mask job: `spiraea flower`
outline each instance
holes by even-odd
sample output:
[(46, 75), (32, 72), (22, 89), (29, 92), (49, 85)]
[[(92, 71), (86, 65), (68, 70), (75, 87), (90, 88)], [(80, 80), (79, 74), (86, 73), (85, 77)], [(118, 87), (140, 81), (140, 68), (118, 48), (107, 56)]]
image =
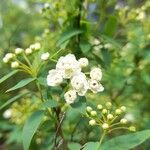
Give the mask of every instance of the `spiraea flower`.
[(73, 54), (69, 54), (63, 57), (60, 57), (56, 65), (56, 69), (59, 70), (61, 70), (63, 77), (63, 78), (68, 79), (72, 77), (77, 73), (81, 72), (81, 68), (79, 62), (78, 62)]
[(77, 91), (78, 95), (83, 96), (84, 96), (87, 91), (89, 86), (88, 87), (88, 82), (84, 73), (81, 72), (72, 77), (71, 82), (71, 86), (72, 84), (73, 89)]
[(33, 52), (31, 48), (27, 48), (26, 50), (25, 48), (25, 54), (29, 55)]
[(48, 75), (47, 78), (47, 84), (50, 86), (56, 86), (60, 85), (63, 81), (63, 79), (62, 74), (58, 71), (54, 69), (53, 69), (51, 70), (50, 70)]
[[(102, 77), (102, 72), (100, 68), (93, 68), (90, 73), (90, 77), (87, 77), (85, 72), (84, 74), (83, 70), (82, 72), (82, 68), (87, 66), (89, 63), (87, 58), (80, 58), (78, 61), (76, 58), (73, 54), (68, 54), (68, 55), (60, 57), (56, 65), (56, 69), (53, 69), (49, 71), (49, 75), (47, 77), (47, 84), (50, 86), (57, 86), (63, 82), (63, 79), (68, 79), (71, 89), (70, 88), (71, 92), (73, 89), (76, 93), (76, 95), (83, 96), (85, 95), (89, 88), (93, 93), (101, 92), (105, 89), (104, 88), (100, 83), (100, 81)], [(91, 80), (90, 78), (91, 76)]]
[(44, 52), (41, 56), (41, 60), (45, 60), (44, 61), (48, 60), (48, 59), (50, 55), (47, 51), (45, 54)]
[(15, 61), (11, 63), (11, 68), (18, 68), (19, 67), (19, 63), (16, 61)]
[(71, 90), (67, 91), (64, 95), (64, 96), (66, 103), (70, 104), (74, 103), (77, 98), (77, 95), (75, 90)]
[(15, 54), (17, 54), (17, 55), (22, 53), (23, 51), (23, 49), (21, 48), (16, 48), (15, 50)]

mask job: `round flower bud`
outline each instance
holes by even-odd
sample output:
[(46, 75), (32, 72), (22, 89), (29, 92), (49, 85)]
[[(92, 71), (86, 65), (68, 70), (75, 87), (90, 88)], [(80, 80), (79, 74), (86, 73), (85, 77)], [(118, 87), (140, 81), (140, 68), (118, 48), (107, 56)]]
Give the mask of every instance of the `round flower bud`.
[(12, 110), (11, 109), (7, 109), (3, 114), (3, 116), (5, 119), (9, 119), (12, 115)]
[(137, 129), (133, 126), (130, 126), (129, 129), (130, 131), (135, 132), (136, 130)]
[(3, 61), (4, 63), (8, 63), (9, 60), (5, 57), (4, 56)]
[(89, 125), (93, 126), (96, 125), (96, 121), (93, 119), (89, 121)]
[(81, 58), (77, 61), (79, 61), (80, 67), (84, 68), (84, 67), (88, 66), (89, 63), (87, 58)]
[(47, 51), (45, 54), (44, 52), (41, 56), (41, 60), (45, 60), (44, 61), (48, 60), (48, 59), (50, 55)]
[(97, 107), (97, 109), (101, 110), (103, 107), (101, 104), (98, 104)]
[(11, 63), (11, 68), (18, 68), (19, 64), (17, 61), (15, 61)]
[(100, 81), (102, 77), (102, 72), (100, 68), (93, 68), (90, 73), (90, 75), (91, 79), (95, 80)]
[(23, 49), (21, 48), (16, 48), (15, 50), (15, 54), (21, 54), (23, 51)]
[(86, 107), (87, 112), (91, 112), (92, 110), (93, 109), (89, 106)]
[(107, 123), (103, 123), (102, 126), (103, 129), (105, 130), (109, 128), (109, 125)]
[(37, 42), (37, 43), (34, 44), (34, 48), (35, 50), (39, 50), (41, 48), (41, 44)]
[(45, 3), (44, 6), (45, 9), (49, 9), (50, 8), (50, 4), (49, 3)]
[(26, 54), (28, 55), (32, 53), (32, 49), (31, 48), (27, 48), (25, 51)]
[(126, 107), (125, 106), (121, 106), (120, 110), (121, 109), (124, 113), (126, 111)]
[(126, 124), (127, 123), (127, 119), (124, 118), (120, 120), (121, 125), (122, 124)]
[(113, 119), (113, 115), (112, 114), (108, 114), (107, 117), (107, 119), (112, 120)]
[(115, 113), (118, 115), (120, 115), (122, 113), (121, 109), (116, 109)]
[(97, 114), (97, 112), (96, 111), (92, 111), (90, 112), (91, 116), (96, 116)]
[(14, 57), (15, 55), (12, 53), (7, 53), (5, 56), (6, 59), (8, 59), (8, 61)]
[(107, 102), (106, 105), (107, 108), (111, 108), (112, 104), (111, 102)]
[(107, 109), (103, 109), (102, 112), (102, 114), (107, 114)]

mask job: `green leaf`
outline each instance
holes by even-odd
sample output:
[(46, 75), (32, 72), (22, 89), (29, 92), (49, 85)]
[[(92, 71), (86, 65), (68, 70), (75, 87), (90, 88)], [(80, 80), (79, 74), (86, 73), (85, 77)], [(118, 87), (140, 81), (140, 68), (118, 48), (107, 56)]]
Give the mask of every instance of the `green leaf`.
[(0, 79), (0, 84), (12, 76), (18, 72), (18, 70), (15, 70), (11, 72)]
[(86, 54), (86, 53), (90, 51), (91, 47), (91, 44), (85, 41), (82, 41), (80, 44), (81, 51)]
[(24, 150), (28, 150), (32, 139), (34, 135), (42, 121), (44, 116), (44, 112), (42, 111), (37, 111), (33, 113), (30, 117), (25, 124), (23, 128), (23, 132), (22, 137)]
[(68, 150), (78, 150), (82, 147), (81, 146), (79, 143), (71, 142), (69, 143), (68, 144)]
[(77, 102), (76, 102), (72, 104), (71, 103), (71, 107), (79, 112), (84, 114), (86, 110), (86, 98), (82, 96), (83, 97), (80, 96)]
[(41, 108), (53, 108), (59, 106), (59, 103), (57, 101), (53, 100), (49, 100), (45, 101), (43, 104), (42, 102)]
[(25, 92), (27, 93), (23, 93), (19, 94), (16, 96), (10, 99), (5, 103), (1, 106), (0, 105), (0, 110), (7, 106), (8, 105), (16, 100), (21, 98), (23, 96), (29, 93), (30, 92)]
[[(90, 142), (86, 143), (83, 147), (84, 147), (83, 150), (97, 150), (99, 145), (99, 142)], [(109, 150), (110, 150), (110, 149), (109, 148)]]
[(13, 87), (6, 91), (7, 92), (13, 91), (14, 90), (19, 89), (25, 86), (36, 79), (37, 78), (28, 78), (23, 80), (22, 80)]
[(143, 131), (142, 131), (135, 133), (125, 135), (116, 137), (108, 141), (102, 145), (101, 149), (104, 150), (129, 150), (139, 145), (145, 141), (146, 140), (150, 138), (150, 130), (145, 130)]
[(61, 44), (62, 44), (66, 41), (73, 37), (74, 36), (82, 33), (84, 31), (77, 29), (70, 29), (72, 30), (68, 30), (62, 34), (60, 38), (57, 43), (57, 46), (61, 46)]
[(117, 18), (114, 16), (110, 16), (112, 17), (109, 17), (108, 21), (105, 26), (104, 33), (109, 36), (112, 36), (115, 31), (116, 31), (117, 25)]

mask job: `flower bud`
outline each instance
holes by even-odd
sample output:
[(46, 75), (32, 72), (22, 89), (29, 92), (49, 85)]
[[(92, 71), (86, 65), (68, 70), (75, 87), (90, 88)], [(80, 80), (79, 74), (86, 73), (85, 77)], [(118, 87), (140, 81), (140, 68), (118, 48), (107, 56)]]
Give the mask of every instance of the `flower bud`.
[(103, 109), (102, 112), (102, 114), (107, 114), (107, 109)]
[(17, 61), (15, 61), (11, 63), (11, 68), (18, 68), (19, 64)]
[(97, 122), (93, 119), (89, 121), (89, 125), (94, 126), (96, 123)]
[(92, 110), (93, 109), (89, 106), (86, 107), (87, 112), (91, 112)]
[(112, 104), (111, 102), (107, 102), (106, 105), (107, 108), (111, 108)]
[(113, 115), (112, 114), (108, 114), (107, 117), (107, 119), (112, 120), (113, 119)]
[(25, 51), (26, 54), (28, 55), (32, 53), (32, 49), (31, 48), (27, 48)]
[(41, 44), (38, 42), (34, 44), (34, 48), (35, 50), (39, 50), (41, 48)]
[(103, 123), (102, 126), (103, 129), (105, 130), (109, 128), (109, 125), (107, 123)]
[(120, 110), (121, 109), (124, 113), (126, 111), (126, 107), (125, 106), (121, 106)]
[(101, 110), (103, 107), (101, 104), (98, 104), (97, 107), (97, 109)]
[(3, 61), (4, 63), (8, 63), (9, 60), (5, 57), (4, 56)]
[(120, 115), (122, 113), (121, 109), (116, 109), (115, 113), (118, 115)]
[(121, 125), (122, 124), (126, 124), (127, 123), (127, 119), (124, 118), (120, 120)]
[(41, 56), (41, 60), (45, 60), (44, 61), (48, 60), (48, 59), (50, 55), (47, 51), (45, 54), (44, 52)]
[(14, 57), (15, 55), (12, 53), (7, 53), (5, 56), (6, 59), (8, 59), (8, 61)]
[(50, 4), (49, 3), (45, 3), (44, 6), (45, 9), (49, 9), (50, 8)]
[(82, 68), (87, 67), (89, 63), (87, 58), (81, 58), (78, 60), (80, 65)]
[(16, 48), (15, 50), (15, 54), (21, 54), (23, 51), (23, 49), (21, 48)]
[(129, 130), (135, 132), (136, 130), (137, 129), (133, 126), (131, 126), (130, 125)]
[(96, 111), (92, 111), (90, 112), (91, 116), (96, 116), (97, 114), (97, 112)]

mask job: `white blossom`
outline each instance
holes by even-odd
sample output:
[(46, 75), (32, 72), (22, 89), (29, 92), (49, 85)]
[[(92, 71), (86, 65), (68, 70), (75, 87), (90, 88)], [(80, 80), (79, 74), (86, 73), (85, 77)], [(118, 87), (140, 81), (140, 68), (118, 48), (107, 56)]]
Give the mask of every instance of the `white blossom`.
[(45, 60), (44, 61), (48, 60), (48, 59), (50, 55), (47, 51), (45, 54), (44, 52), (41, 56), (41, 60)]
[(23, 49), (21, 48), (16, 48), (15, 51), (16, 54), (21, 54), (23, 51)]
[(87, 58), (81, 58), (78, 60), (81, 68), (88, 66), (89, 62)]
[(12, 114), (12, 110), (11, 109), (7, 109), (3, 114), (3, 116), (5, 119), (9, 119), (10, 118)]
[(84, 73), (81, 72), (72, 77), (71, 82), (71, 86), (72, 84), (73, 89), (77, 91), (78, 95), (83, 96), (84, 96), (88, 89), (89, 88), (88, 83), (88, 82)]
[(90, 75), (91, 79), (95, 80), (100, 81), (102, 77), (102, 72), (100, 68), (94, 68), (90, 71)]
[(64, 94), (65, 101), (69, 104), (70, 104), (74, 103), (77, 97), (76, 91), (74, 90), (70, 90)]
[(15, 61), (11, 63), (11, 68), (18, 68), (19, 64), (17, 61)]
[(5, 57), (4, 56), (3, 61), (4, 63), (8, 63), (9, 60)]
[(60, 57), (56, 65), (56, 69), (61, 71), (63, 76), (63, 78), (67, 79), (70, 78), (75, 74), (81, 71), (81, 68), (79, 62), (78, 62), (73, 54), (69, 54), (63, 57)]
[(104, 88), (97, 80), (90, 79), (92, 80), (89, 80), (89, 89), (94, 93), (101, 92), (105, 89)]
[(34, 44), (34, 48), (35, 50), (39, 50), (41, 48), (41, 44), (38, 42)]
[(8, 61), (14, 57), (15, 55), (12, 53), (7, 53), (5, 56), (6, 59), (8, 59)]
[(54, 69), (53, 69), (51, 70), (50, 70), (48, 75), (47, 78), (47, 84), (50, 86), (57, 86), (63, 82), (63, 78), (60, 72)]

